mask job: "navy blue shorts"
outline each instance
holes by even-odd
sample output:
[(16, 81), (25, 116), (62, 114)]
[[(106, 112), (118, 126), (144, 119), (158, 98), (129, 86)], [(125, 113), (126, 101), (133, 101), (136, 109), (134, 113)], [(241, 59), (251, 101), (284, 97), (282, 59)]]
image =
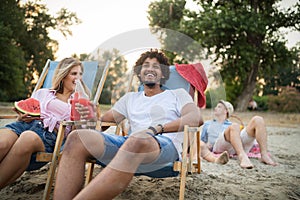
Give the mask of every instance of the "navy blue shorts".
[[(144, 175), (152, 177), (160, 178), (167, 177), (173, 177), (178, 175), (179, 172), (173, 171), (173, 162), (179, 160), (179, 156), (177, 151), (173, 143), (169, 138), (162, 135), (156, 135), (155, 138), (158, 142), (160, 146), (160, 154), (156, 160), (151, 163), (145, 164), (141, 164), (136, 171), (135, 175)], [(120, 136), (112, 134), (102, 133), (100, 134), (104, 137), (105, 145), (105, 149), (103, 155), (97, 161), (98, 164), (105, 167), (111, 161), (118, 151), (121, 146), (128, 138), (127, 136)]]
[[(33, 131), (41, 138), (43, 142), (45, 147), (45, 151), (49, 153), (53, 153), (55, 145), (57, 134), (54, 132), (49, 132), (48, 129), (45, 129), (41, 120), (34, 120), (31, 122), (27, 123), (23, 121), (18, 121), (8, 124), (1, 128), (7, 128), (11, 130), (17, 134), (19, 136), (25, 131), (29, 130)], [(36, 170), (47, 164), (47, 162), (37, 162), (36, 159), (36, 153), (35, 153), (31, 156), (31, 160), (29, 165), (26, 170), (27, 171), (28, 171)], [(62, 144), (62, 146), (61, 151), (63, 147), (63, 145)], [(63, 143), (64, 144), (65, 140)]]

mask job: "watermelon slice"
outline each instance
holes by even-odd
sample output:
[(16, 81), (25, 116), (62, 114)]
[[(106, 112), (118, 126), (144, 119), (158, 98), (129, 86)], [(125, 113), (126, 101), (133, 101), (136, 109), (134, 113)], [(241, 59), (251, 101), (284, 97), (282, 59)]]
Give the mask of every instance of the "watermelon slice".
[(29, 99), (21, 100), (19, 101), (14, 103), (15, 108), (22, 113), (27, 114), (29, 114), (31, 116), (40, 116), (40, 105), (39, 100), (38, 100), (34, 98), (27, 98)]

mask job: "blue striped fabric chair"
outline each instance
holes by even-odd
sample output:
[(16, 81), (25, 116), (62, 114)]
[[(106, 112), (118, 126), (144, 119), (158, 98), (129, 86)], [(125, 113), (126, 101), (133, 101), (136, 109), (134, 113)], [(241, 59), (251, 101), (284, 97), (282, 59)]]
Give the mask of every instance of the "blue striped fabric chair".
[[(106, 62), (105, 66), (99, 66), (98, 61), (83, 61), (84, 70), (83, 79), (87, 86), (91, 92), (91, 99), (96, 106), (98, 102), (103, 89), (104, 84), (108, 73), (109, 67), (109, 61)], [(51, 162), (49, 168), (47, 180), (44, 192), (43, 199), (49, 199), (56, 170), (57, 165), (61, 154), (61, 148), (64, 136), (64, 132), (66, 127), (70, 125), (74, 125), (74, 121), (63, 121), (60, 125), (57, 136), (55, 147), (53, 153), (39, 152), (36, 155), (36, 161), (41, 162)], [(55, 70), (59, 62), (55, 61), (48, 60), (43, 70), (34, 90), (35, 91), (41, 88), (51, 88), (52, 78)], [(87, 183), (91, 177), (91, 172), (88, 171), (87, 174), (88, 174)], [(90, 162), (89, 170), (91, 170), (93, 166)], [(100, 109), (98, 106), (98, 110)]]
[[(147, 174), (134, 174), (138, 176), (141, 175), (145, 175), (150, 177), (157, 178), (175, 177), (180, 175), (180, 185), (179, 198), (180, 200), (184, 199), (185, 186), (186, 180), (186, 174), (196, 173), (200, 174), (201, 169), (200, 160), (200, 127), (192, 127), (184, 126), (184, 138), (183, 145), (182, 160), (174, 163), (170, 163), (157, 171), (147, 172)], [(198, 93), (189, 82), (182, 77), (176, 70), (176, 66), (170, 66), (170, 77), (162, 87), (165, 89), (175, 89), (182, 88), (186, 90), (193, 98), (195, 103), (197, 104), (198, 97)], [(188, 159), (193, 157), (194, 153), (197, 153), (197, 162), (193, 163), (192, 159)], [(138, 87), (138, 91), (142, 91), (144, 86), (140, 85)], [(195, 148), (192, 148), (192, 145), (197, 145), (197, 152), (193, 152)], [(130, 86), (132, 84), (133, 74), (132, 72), (130, 80)], [(126, 131), (123, 131), (123, 135), (126, 133)], [(108, 125), (112, 125), (111, 123)]]

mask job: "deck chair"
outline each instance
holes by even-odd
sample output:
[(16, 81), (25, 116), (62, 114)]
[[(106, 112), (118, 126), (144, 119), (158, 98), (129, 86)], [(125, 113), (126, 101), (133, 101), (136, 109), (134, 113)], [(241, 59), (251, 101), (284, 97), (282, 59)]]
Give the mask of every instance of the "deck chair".
[[(98, 86), (99, 82), (103, 81), (103, 85), (104, 84), (107, 74), (108, 66), (109, 62), (107, 62), (105, 66), (99, 67), (97, 61), (83, 61), (84, 68), (85, 72), (83, 75), (83, 79), (88, 88), (90, 89), (91, 93), (91, 97), (92, 97), (94, 101), (98, 101), (100, 97), (103, 87), (99, 88), (101, 85)], [(45, 65), (36, 85), (33, 91), (34, 92), (39, 89), (42, 88), (50, 88), (52, 83), (52, 78), (57, 65), (58, 65), (59, 61), (53, 61), (49, 59), (48, 59)], [(2, 115), (1, 114), (0, 119), (13, 119), (17, 117), (17, 115), (13, 114), (15, 115)], [(100, 80), (103, 74), (104, 75), (103, 79), (104, 80)]]
[(240, 125), (240, 130), (242, 130), (245, 126), (241, 118), (238, 116), (234, 114), (233, 114), (229, 117), (230, 121), (231, 121), (236, 123)]
[[(106, 62), (105, 66), (99, 66), (98, 61), (83, 61), (84, 71), (83, 80), (91, 92), (91, 99), (95, 105), (97, 105), (107, 76), (109, 67), (109, 61)], [(43, 199), (49, 199), (53, 181), (55, 174), (58, 162), (61, 155), (60, 151), (62, 144), (64, 136), (64, 132), (66, 127), (75, 124), (75, 121), (62, 121), (57, 134), (57, 138), (55, 146), (53, 153), (39, 152), (36, 155), (36, 161), (41, 162), (50, 162), (47, 180), (43, 196)], [(52, 79), (55, 70), (59, 62), (55, 61), (47, 60), (42, 72), (36, 85), (33, 91), (35, 91), (41, 88), (51, 88)], [(17, 116), (4, 116), (1, 118), (11, 118)], [(100, 113), (100, 109), (98, 105), (97, 108), (97, 113)], [(76, 122), (78, 125), (85, 122)], [(98, 124), (96, 127), (97, 128), (101, 127)]]
[[(84, 69), (83, 80), (91, 92), (91, 98), (94, 104), (97, 105), (104, 86), (105, 81), (108, 74), (109, 65), (109, 61), (106, 62), (105, 66), (99, 66), (97, 61), (83, 61)], [(36, 160), (40, 162), (47, 162), (51, 161), (49, 170), (46, 184), (43, 196), (43, 200), (47, 199), (48, 200), (50, 196), (52, 186), (55, 175), (56, 169), (61, 155), (60, 151), (62, 144), (64, 136), (64, 132), (67, 126), (75, 125), (75, 121), (63, 121), (60, 125), (58, 132), (57, 139), (53, 153), (39, 152), (37, 154)], [(46, 64), (40, 78), (34, 91), (38, 89), (39, 87), (43, 86), (44, 88), (51, 87), (51, 83), (53, 74), (58, 63), (57, 61), (52, 61), (48, 60)], [(101, 107), (97, 106), (97, 115), (99, 115)], [(76, 125), (82, 124), (87, 122), (76, 122)], [(99, 123), (96, 127), (96, 129), (100, 129)], [(90, 161), (89, 164), (90, 166), (93, 161)], [(90, 174), (89, 170), (86, 174)], [(91, 169), (91, 167), (88, 168)]]
[[(182, 160), (175, 162), (171, 165), (174, 171), (178, 171), (180, 174), (180, 181), (179, 200), (183, 200), (184, 198), (186, 179), (187, 174), (191, 174), (195, 173), (200, 174), (201, 170), (200, 153), (200, 131), (201, 131), (200, 127), (190, 127), (185, 124), (184, 129), (183, 149), (182, 156)], [(197, 106), (199, 96), (198, 95), (198, 91), (185, 79), (178, 73), (175, 66), (170, 66), (170, 78), (166, 82), (164, 86), (168, 89), (176, 89), (180, 87), (184, 89), (191, 95), (194, 100), (194, 102)], [(197, 162), (193, 163), (192, 157), (196, 154), (197, 158)], [(194, 152), (193, 145), (196, 145), (196, 152)]]
[[(178, 161), (173, 163), (170, 163), (169, 166), (165, 166), (166, 170), (173, 169), (174, 172), (177, 172), (177, 175), (180, 174), (180, 184), (179, 199), (182, 200), (184, 199), (185, 186), (186, 180), (186, 175), (189, 174), (196, 173), (200, 174), (201, 170), (200, 157), (200, 127), (194, 127), (184, 126), (184, 137), (183, 146), (182, 161)], [(182, 88), (189, 92), (189, 93), (193, 98), (196, 105), (198, 101), (198, 93), (193, 86), (180, 75), (177, 71), (175, 66), (170, 66), (170, 77), (167, 81), (163, 87), (166, 89), (173, 89)], [(192, 160), (194, 153), (198, 154), (197, 155), (197, 162), (193, 164), (193, 160)], [(111, 126), (116, 124), (102, 122), (102, 126)], [(133, 72), (129, 80), (131, 86), (133, 77)], [(196, 152), (194, 150), (192, 147), (193, 144), (197, 145)], [(138, 87), (140, 91), (143, 88)]]

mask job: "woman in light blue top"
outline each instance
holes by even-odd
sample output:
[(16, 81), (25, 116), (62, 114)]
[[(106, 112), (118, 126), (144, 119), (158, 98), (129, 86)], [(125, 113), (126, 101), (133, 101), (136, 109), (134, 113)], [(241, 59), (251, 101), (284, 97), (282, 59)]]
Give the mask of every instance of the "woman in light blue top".
[[(56, 135), (60, 121), (70, 119), (71, 106), (69, 101), (72, 97), (75, 87), (75, 79), (82, 79), (83, 65), (79, 60), (72, 58), (64, 58), (58, 65), (54, 74), (51, 89), (40, 89), (31, 95), (32, 97), (40, 101), (40, 117), (32, 117), (27, 114), (23, 114), (14, 109), (19, 115), (16, 122), (10, 123), (0, 129), (0, 189), (15, 181), (19, 177), (22, 175), (25, 170), (29, 171), (38, 169), (47, 163), (35, 162), (35, 152), (44, 151), (52, 153), (54, 149), (56, 139)], [(70, 127), (66, 129), (65, 136), (71, 131)]]

